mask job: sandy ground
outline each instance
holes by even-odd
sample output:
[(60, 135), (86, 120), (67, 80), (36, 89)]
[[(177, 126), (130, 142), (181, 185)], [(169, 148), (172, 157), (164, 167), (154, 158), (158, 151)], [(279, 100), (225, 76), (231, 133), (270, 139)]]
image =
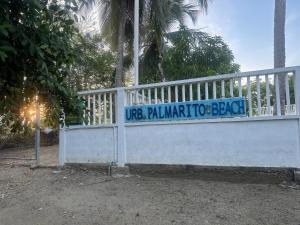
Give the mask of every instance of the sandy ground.
[[(22, 165), (29, 165), (34, 164), (35, 160), (31, 160), (1, 159), (1, 157), (16, 157), (24, 159), (35, 159), (35, 152), (34, 148), (27, 148), (21, 149), (23, 148), (19, 148), (15, 149), (12, 149), (0, 150), (0, 166), (1, 164)], [(40, 164), (44, 166), (57, 166), (58, 164), (58, 145), (55, 145), (51, 146), (42, 146), (40, 149)]]
[(164, 225), (185, 224), (196, 225), (200, 224), (223, 225), (245, 224), (250, 225), (266, 225), (273, 224), (300, 225), (300, 187), (293, 183), (285, 182), (269, 184), (263, 183), (232, 182), (181, 176), (175, 177), (124, 175), (106, 176), (104, 172), (70, 168), (59, 171), (52, 169), (41, 169), (31, 170), (27, 167), (14, 166), (0, 166), (0, 225), (44, 225), (48, 224), (59, 225), (86, 225), (147, 224)]

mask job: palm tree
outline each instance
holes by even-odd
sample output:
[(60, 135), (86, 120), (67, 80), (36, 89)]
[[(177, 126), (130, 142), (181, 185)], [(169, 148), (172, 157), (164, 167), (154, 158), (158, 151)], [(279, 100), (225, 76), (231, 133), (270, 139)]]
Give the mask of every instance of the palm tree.
[[(134, 0), (97, 0), (100, 9), (101, 25), (100, 23), (102, 35), (106, 41), (110, 44), (111, 49), (116, 52), (117, 52), (116, 61), (115, 86), (118, 87), (124, 85), (124, 48), (126, 45), (127, 49), (132, 49), (133, 30), (132, 29), (133, 20)], [(126, 52), (132, 53), (127, 50)], [(140, 4), (142, 1), (140, 0)]]
[(194, 1), (194, 4), (185, 4), (183, 0), (167, 0), (161, 1), (157, 0), (153, 0), (148, 2), (145, 6), (145, 13), (146, 29), (148, 32), (145, 40), (144, 41), (146, 46), (147, 46), (144, 50), (145, 57), (144, 60), (144, 64), (155, 58), (157, 59), (157, 67), (159, 72), (159, 76), (161, 81), (165, 81), (165, 76), (162, 65), (166, 33), (170, 30), (171, 26), (178, 22), (183, 25), (185, 16), (187, 16), (191, 18), (194, 23), (199, 9), (195, 8), (199, 5), (201, 9), (207, 10), (207, 0), (200, 0)]
[[(207, 10), (208, 0), (193, 0), (194, 4), (185, 4), (183, 0), (139, 0), (140, 10), (139, 8), (140, 18), (140, 36), (141, 42), (147, 42), (150, 50), (154, 46), (159, 55), (160, 61), (158, 64), (158, 68), (160, 68), (162, 81), (164, 78), (161, 63), (163, 55), (162, 55), (164, 43), (164, 36), (172, 24), (177, 21), (183, 23), (184, 16), (187, 15), (191, 17), (194, 22), (196, 15), (195, 13), (200, 11), (194, 8), (199, 5), (201, 9)], [(132, 54), (134, 5), (134, 0), (89, 0), (90, 2), (97, 3), (100, 9), (101, 21), (101, 29), (103, 37), (108, 41), (112, 49), (117, 52), (115, 82), (115, 86), (124, 86), (124, 63), (125, 59), (131, 59)], [(126, 48), (126, 54), (124, 57), (124, 49)]]
[[(134, 0), (86, 0), (82, 5), (83, 10), (86, 7), (90, 9), (93, 7), (97, 7), (98, 12), (100, 16), (100, 24), (101, 32), (102, 36), (106, 42), (110, 45), (111, 50), (117, 53), (116, 59), (116, 63), (115, 80), (114, 84), (116, 87), (123, 86), (124, 82), (124, 75), (123, 77), (124, 69), (124, 47), (126, 47), (126, 52), (131, 53), (130, 49), (132, 49), (133, 29), (132, 30), (133, 20)], [(142, 0), (140, 0), (141, 10), (143, 7)], [(131, 58), (130, 55), (125, 59)], [(142, 12), (142, 10), (139, 11)]]
[[(285, 66), (285, 29), (286, 7), (286, 0), (275, 0), (274, 24), (274, 68), (286, 67)], [(280, 98), (281, 112), (283, 116), (285, 112), (285, 76), (281, 74), (278, 78), (279, 82)]]

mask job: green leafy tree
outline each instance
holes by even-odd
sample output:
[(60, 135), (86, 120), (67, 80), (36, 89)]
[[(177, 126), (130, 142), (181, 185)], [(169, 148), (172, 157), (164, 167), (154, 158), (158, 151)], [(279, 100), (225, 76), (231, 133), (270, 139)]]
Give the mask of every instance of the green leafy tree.
[(71, 112), (81, 113), (80, 101), (74, 92), (68, 88), (66, 78), (72, 64), (76, 55), (72, 41), (77, 34), (77, 30), (74, 25), (73, 15), (71, 10), (75, 10), (77, 6), (75, 1), (56, 1), (44, 0), (40, 1), (34, 0), (9, 0), (0, 2), (0, 100), (0, 107), (1, 123), (12, 127), (14, 131), (20, 129), (23, 119), (20, 115), (23, 108), (34, 100), (35, 96), (39, 96), (39, 101), (46, 106), (46, 113), (49, 123), (56, 123), (62, 107), (66, 113)]
[(68, 75), (68, 83), (72, 89), (79, 91), (84, 90), (108, 87), (112, 87), (114, 82), (115, 66), (114, 68), (115, 57), (110, 50), (104, 50), (104, 44), (99, 35), (91, 35), (87, 34), (78, 36), (75, 46), (75, 50), (77, 53), (74, 63), (71, 67), (71, 71)]
[(160, 81), (164, 81), (167, 78), (165, 74), (163, 65), (165, 49), (165, 40), (167, 33), (173, 25), (177, 22), (183, 24), (186, 16), (192, 19), (194, 23), (196, 20), (196, 16), (199, 10), (195, 8), (197, 6), (206, 11), (207, 9), (207, 0), (193, 1), (194, 4), (187, 4), (182, 0), (173, 0), (157, 1), (153, 0), (146, 4), (146, 9), (144, 14), (145, 28), (144, 46), (146, 46), (144, 50), (145, 54), (144, 59), (145, 63), (152, 62), (155, 60), (157, 61), (156, 67), (157, 67), (159, 73)]
[[(167, 34), (168, 44), (165, 49), (164, 56), (162, 63), (162, 66), (164, 70), (166, 80), (178, 80), (227, 73), (233, 73), (239, 71), (239, 65), (234, 62), (234, 57), (232, 52), (226, 43), (218, 36), (211, 36), (206, 33), (197, 31), (190, 31), (185, 26), (181, 26), (179, 31)], [(156, 66), (159, 61), (159, 57), (150, 57), (146, 54), (150, 52), (145, 51), (142, 57), (140, 65), (141, 75), (141, 83), (146, 83), (159, 82), (161, 79), (160, 72)]]
[[(164, 41), (164, 36), (171, 26), (176, 22), (184, 22), (184, 16), (189, 15), (194, 21), (196, 17), (197, 6), (203, 9), (207, 9), (207, 4), (208, 0), (199, 0), (191, 1), (195, 4), (187, 4), (182, 0), (140, 0), (139, 3), (140, 7), (139, 11), (140, 17), (140, 43), (148, 53), (150, 61), (154, 57), (158, 57), (160, 61), (155, 66), (159, 68), (161, 79), (164, 79), (164, 75), (162, 67), (161, 67), (163, 55)], [(105, 39), (110, 45), (113, 51), (116, 51), (116, 65), (115, 86), (124, 86), (124, 65), (130, 66), (132, 61), (133, 24), (134, 18), (134, 0), (87, 0), (86, 2), (98, 5), (102, 23), (101, 28), (102, 34)]]

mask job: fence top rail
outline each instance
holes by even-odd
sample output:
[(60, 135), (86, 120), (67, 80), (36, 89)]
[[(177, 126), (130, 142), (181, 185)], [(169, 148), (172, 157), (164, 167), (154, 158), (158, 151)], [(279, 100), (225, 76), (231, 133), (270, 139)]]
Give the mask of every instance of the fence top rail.
[[(157, 87), (170, 86), (186, 84), (194, 83), (199, 82), (204, 82), (222, 80), (230, 79), (234, 78), (238, 78), (254, 76), (263, 75), (268, 75), (282, 73), (295, 72), (296, 70), (300, 71), (300, 66), (292, 66), (294, 67), (289, 67), (270, 69), (253, 71), (243, 72), (234, 73), (228, 74), (224, 74), (212, 76), (196, 78), (181, 80), (164, 82), (147, 84), (141, 85), (136, 86), (124, 87), (125, 90), (134, 90), (146, 88), (153, 88)], [(89, 90), (78, 92), (79, 95), (102, 94), (101, 93), (117, 92), (116, 91), (121, 88), (110, 88), (106, 89), (103, 89)]]
[(103, 89), (87, 90), (78, 92), (79, 95), (85, 95), (96, 94), (107, 93), (118, 92), (116, 91), (120, 88), (109, 88), (107, 89)]
[(148, 84), (135, 86), (127, 87), (125, 87), (125, 90), (133, 90), (145, 88), (153, 88), (157, 87), (170, 86), (200, 82), (204, 82), (222, 80), (230, 79), (234, 78), (238, 78), (254, 76), (263, 75), (268, 75), (282, 73), (295, 72), (296, 70), (300, 70), (300, 66), (295, 66), (293, 67), (277, 68), (273, 69), (259, 70), (256, 71), (242, 72), (228, 74), (224, 74), (212, 76), (203, 77), (190, 79), (181, 80), (164, 82)]

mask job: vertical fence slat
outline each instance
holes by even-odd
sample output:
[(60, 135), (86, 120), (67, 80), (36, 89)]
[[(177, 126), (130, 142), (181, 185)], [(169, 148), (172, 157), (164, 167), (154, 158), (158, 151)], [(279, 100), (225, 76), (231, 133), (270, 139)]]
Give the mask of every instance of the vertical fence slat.
[(183, 83), (182, 88), (182, 102), (185, 102), (185, 86)]
[(171, 101), (171, 86), (168, 86), (168, 103), (172, 102)]
[(131, 91), (127, 92), (129, 93), (129, 102), (131, 106), (133, 104), (132, 93)]
[(221, 80), (221, 98), (225, 98), (225, 81), (223, 80)]
[(205, 82), (205, 99), (208, 100), (209, 99), (208, 88), (208, 82)]
[(216, 81), (213, 81), (213, 99), (216, 99)]
[(113, 122), (112, 120), (113, 118), (112, 105), (113, 105), (112, 102), (112, 92), (110, 92), (109, 95), (109, 108), (110, 120), (110, 124), (114, 123)]
[(231, 80), (230, 78), (230, 97), (234, 97), (233, 88), (233, 83), (234, 83), (232, 78)]
[(270, 115), (271, 113), (271, 108), (270, 99), (270, 95), (269, 80), (269, 76), (267, 75), (265, 75), (266, 92), (267, 110), (267, 114)]
[(127, 106), (128, 104), (128, 91), (125, 91), (124, 102), (124, 106)]
[(108, 123), (107, 122), (107, 101), (106, 94), (108, 93), (104, 93), (104, 124)]
[(139, 103), (139, 89), (136, 89), (135, 92), (135, 104), (138, 105)]
[(197, 99), (200, 100), (201, 100), (201, 94), (200, 83), (197, 83)]
[(299, 68), (294, 71), (293, 79), (294, 83), (294, 96), (296, 108), (296, 115), (300, 115), (300, 70)]
[(191, 83), (189, 86), (189, 97), (190, 101), (193, 101), (193, 88)]
[(290, 114), (291, 113), (290, 106), (290, 96), (289, 81), (288, 74), (286, 74), (285, 77), (285, 86), (286, 96), (286, 100), (287, 114)]
[(280, 97), (279, 82), (279, 77), (277, 76), (280, 76), (275, 74), (274, 76), (275, 82), (274, 81), (275, 85), (275, 89), (276, 101), (276, 112), (278, 116), (281, 116), (281, 112)]
[(98, 124), (101, 125), (101, 94), (98, 94)]
[(176, 84), (175, 89), (175, 102), (178, 102), (178, 86)]
[(151, 104), (151, 90), (152, 89), (148, 88), (148, 103)]
[(145, 104), (145, 92), (143, 88), (142, 91), (142, 104)]
[[(85, 119), (86, 119), (86, 105), (85, 106), (84, 110), (83, 110), (83, 118), (84, 119), (82, 125), (85, 125)], [(86, 101), (86, 96), (84, 96), (82, 97), (84, 99), (84, 101)], [(86, 103), (85, 103), (86, 104)]]
[(95, 93), (93, 96), (93, 125), (96, 125), (96, 104)]
[(238, 78), (238, 87), (239, 97), (242, 97), (242, 85), (241, 78)]
[(248, 103), (249, 115), (251, 118), (252, 114), (252, 103), (251, 88), (251, 81), (249, 75), (247, 78), (247, 91)]
[(256, 80), (257, 96), (257, 105), (258, 115), (261, 115), (261, 92), (260, 81), (260, 77), (258, 76), (256, 76)]
[(90, 125), (91, 109), (90, 104), (91, 104), (90, 101), (90, 95), (88, 95), (88, 125)]
[(154, 92), (155, 90), (155, 97), (154, 95), (155, 99), (155, 103), (156, 105), (158, 101), (157, 100), (157, 88), (155, 88)]
[(161, 102), (164, 103), (164, 87), (161, 87)]

